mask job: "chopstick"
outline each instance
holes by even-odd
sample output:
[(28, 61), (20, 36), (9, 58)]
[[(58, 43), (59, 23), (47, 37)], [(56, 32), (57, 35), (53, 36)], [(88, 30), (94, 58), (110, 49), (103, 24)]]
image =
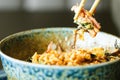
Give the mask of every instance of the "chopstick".
[[(78, 8), (78, 11), (75, 13), (74, 20), (77, 20), (81, 11), (85, 4), (86, 0), (81, 0), (81, 2)], [(101, 0), (95, 0), (90, 10), (89, 9), (89, 13), (91, 16), (94, 12), (100, 1)]]
[(94, 12), (100, 1), (101, 0), (95, 0), (94, 3), (89, 11), (90, 14), (92, 15)]
[(74, 20), (77, 20), (82, 8), (84, 7), (86, 0), (82, 0), (80, 4), (77, 12), (74, 17)]

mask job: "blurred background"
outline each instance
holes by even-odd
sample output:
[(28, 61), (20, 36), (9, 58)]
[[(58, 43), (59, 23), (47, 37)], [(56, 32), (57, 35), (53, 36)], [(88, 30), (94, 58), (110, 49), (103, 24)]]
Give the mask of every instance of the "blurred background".
[[(9, 35), (20, 31), (37, 28), (46, 27), (76, 27), (77, 25), (73, 23), (73, 19), (74, 13), (70, 10), (72, 6), (81, 1), (82, 0), (0, 0), (0, 40), (5, 37)], [(101, 31), (104, 31), (113, 34), (117, 36), (120, 36), (120, 21), (119, 23), (120, 14), (119, 10), (120, 6), (120, 0), (101, 0), (101, 1), (96, 11), (95, 17), (99, 23), (101, 23), (102, 28)], [(86, 4), (85, 8), (89, 10), (94, 1), (95, 0), (88, 0)]]

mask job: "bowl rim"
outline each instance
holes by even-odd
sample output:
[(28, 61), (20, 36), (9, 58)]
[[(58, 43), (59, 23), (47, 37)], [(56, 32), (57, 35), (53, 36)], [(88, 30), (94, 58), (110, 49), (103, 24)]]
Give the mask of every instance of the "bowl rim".
[[(119, 62), (120, 62), (120, 59), (117, 59), (113, 61), (110, 61), (98, 64), (88, 65), (73, 66), (69, 66), (63, 65), (62, 66), (56, 65), (51, 65), (37, 64), (28, 62), (14, 58), (7, 55), (3, 53), (1, 49), (0, 50), (0, 57), (3, 57), (7, 59), (12, 62), (15, 62), (16, 64), (20, 64), (33, 67), (43, 68), (47, 68), (50, 67), (48, 68), (59, 69), (68, 69), (79, 68), (83, 69), (88, 68), (95, 68), (105, 66)], [(65, 28), (56, 27), (58, 28), (54, 27), (56, 28), (52, 27), (53, 28), (49, 27), (51, 28), (44, 28), (32, 29), (19, 32), (12, 34), (4, 38), (0, 41), (0, 44), (5, 41), (15, 37), (16, 36), (24, 35), (29, 33), (39, 31), (43, 29), (48, 30), (52, 30), (50, 29), (55, 30), (57, 29), (57, 30), (61, 29), (65, 30), (66, 29), (73, 30), (76, 28), (63, 27)], [(99, 33), (101, 33), (105, 34), (110, 35), (120, 40), (120, 38), (116, 36), (115, 35), (100, 31)]]

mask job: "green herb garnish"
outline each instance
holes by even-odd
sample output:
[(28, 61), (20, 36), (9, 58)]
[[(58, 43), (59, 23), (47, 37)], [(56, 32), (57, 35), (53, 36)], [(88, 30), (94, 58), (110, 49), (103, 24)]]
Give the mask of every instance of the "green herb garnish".
[(81, 23), (82, 26), (87, 29), (93, 29), (93, 25), (90, 23)]

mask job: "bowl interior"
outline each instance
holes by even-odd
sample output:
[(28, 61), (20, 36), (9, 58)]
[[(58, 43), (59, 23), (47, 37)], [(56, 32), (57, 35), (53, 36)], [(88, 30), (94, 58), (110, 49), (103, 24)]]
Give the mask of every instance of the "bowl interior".
[(54, 28), (46, 29), (43, 28), (43, 29), (30, 30), (28, 31), (18, 33), (10, 36), (4, 39), (1, 43), (1, 51), (7, 55), (14, 58), (22, 60), (26, 60), (27, 58), (32, 56), (35, 52), (42, 53), (47, 49), (48, 44), (52, 41), (56, 43), (60, 40), (62, 41), (62, 44), (65, 44), (61, 46), (64, 48), (68, 47), (67, 46), (66, 42), (65, 41), (65, 37), (69, 38), (70, 39), (71, 39), (73, 34), (72, 29), (59, 28), (59, 29)]
[[(38, 29), (26, 31), (17, 33), (10, 36), (9, 36), (1, 41), (1, 43), (0, 48), (2, 52), (11, 57), (22, 60), (26, 60), (27, 58), (32, 56), (35, 52), (42, 53), (47, 49), (48, 44), (52, 41), (56, 43), (60, 41), (61, 42), (63, 43), (61, 45), (63, 49), (68, 48), (69, 48), (68, 44), (72, 43), (73, 39), (73, 30), (75, 29), (71, 28), (44, 28), (42, 29)], [(117, 39), (118, 43), (120, 43), (120, 39), (112, 35), (102, 32), (100, 32), (95, 38), (91, 38), (86, 32), (85, 36), (85, 40), (83, 41), (79, 40), (78, 39), (76, 44), (79, 49), (80, 47), (85, 48), (100, 47), (104, 47), (104, 48), (108, 47), (113, 48), (114, 46), (114, 44)], [(67, 37), (68, 43), (66, 40)]]

